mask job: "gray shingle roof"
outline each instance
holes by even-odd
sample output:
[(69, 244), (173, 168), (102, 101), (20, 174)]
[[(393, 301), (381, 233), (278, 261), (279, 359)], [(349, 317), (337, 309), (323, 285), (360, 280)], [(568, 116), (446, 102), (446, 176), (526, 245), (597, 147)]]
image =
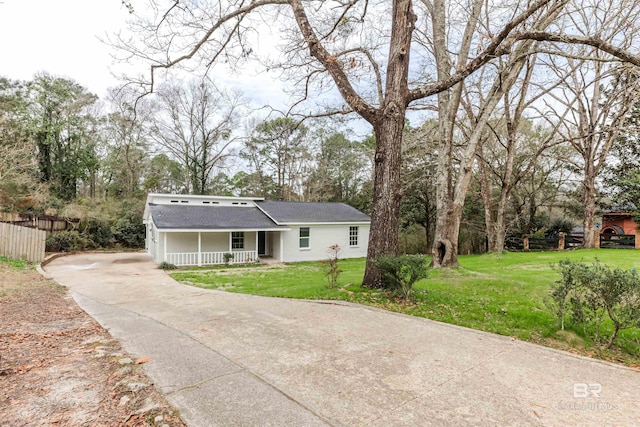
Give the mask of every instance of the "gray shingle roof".
[(344, 203), (318, 202), (298, 202), (276, 201), (260, 201), (256, 204), (279, 224), (303, 223), (344, 222), (366, 222), (370, 221), (370, 217), (356, 209)]
[(261, 211), (255, 207), (208, 206), (162, 205), (149, 204), (149, 209), (155, 225), (158, 229), (275, 229), (279, 228)]

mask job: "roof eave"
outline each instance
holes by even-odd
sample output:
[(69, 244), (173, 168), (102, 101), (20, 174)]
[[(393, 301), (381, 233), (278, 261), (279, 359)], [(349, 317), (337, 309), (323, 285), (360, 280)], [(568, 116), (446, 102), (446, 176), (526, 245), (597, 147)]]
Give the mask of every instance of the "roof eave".
[(157, 230), (161, 232), (248, 232), (271, 231), (290, 231), (290, 228), (280, 228), (282, 227), (274, 228), (226, 228), (222, 229), (204, 228), (180, 228), (160, 227), (156, 226)]
[(328, 222), (284, 222), (283, 225), (289, 226), (312, 225), (346, 225), (361, 224), (370, 225), (371, 220), (353, 220), (355, 221), (350, 221)]

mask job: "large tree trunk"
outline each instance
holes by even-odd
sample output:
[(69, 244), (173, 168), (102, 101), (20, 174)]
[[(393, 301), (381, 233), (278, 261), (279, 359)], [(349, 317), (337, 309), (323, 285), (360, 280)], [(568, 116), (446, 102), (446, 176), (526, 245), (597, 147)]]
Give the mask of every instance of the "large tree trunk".
[(583, 181), (584, 193), (584, 200), (583, 204), (584, 214), (583, 221), (584, 233), (583, 248), (595, 248), (594, 233), (595, 203), (596, 199), (595, 176), (593, 169), (594, 169), (592, 164), (587, 164), (585, 171), (585, 176)]
[[(461, 221), (462, 209), (470, 181), (477, 146), (480, 142), (485, 127), (494, 109), (504, 93), (512, 87), (525, 64), (526, 55), (532, 42), (524, 42), (511, 54), (511, 58), (506, 67), (502, 69), (481, 105), (480, 112), (468, 140), (466, 150), (460, 161), (460, 167), (453, 168), (451, 152), (453, 145), (453, 126), (459, 106), (462, 88), (461, 84), (453, 87), (450, 98), (446, 91), (438, 94), (438, 104), (440, 135), (440, 147), (438, 167), (437, 216), (432, 264), (432, 268), (459, 266), (457, 258), (459, 228)], [(439, 80), (446, 78), (451, 68), (446, 42), (445, 21), (445, 2), (441, 0), (434, 0), (432, 18), (434, 55), (436, 62)], [(475, 30), (476, 20), (470, 20), (463, 36), (459, 55), (459, 61), (467, 60), (473, 34)], [(475, 1), (472, 7), (475, 11), (471, 16), (479, 16), (482, 2)], [(561, 9), (551, 9), (547, 18), (549, 22)]]
[(498, 206), (495, 224), (495, 232), (493, 252), (500, 254), (504, 251), (506, 230), (505, 218), (505, 214), (507, 201), (506, 193), (503, 188), (504, 197), (503, 201), (503, 194), (501, 194), (501, 199)]
[(383, 287), (382, 279), (380, 273), (374, 268), (373, 263), (377, 257), (384, 255), (396, 255), (398, 248), (398, 238), (399, 216), (401, 197), (401, 181), (400, 177), (401, 163), (401, 144), (404, 125), (404, 112), (399, 112), (394, 112), (395, 117), (389, 117), (379, 126), (374, 129), (377, 143), (374, 171), (374, 191), (366, 268), (362, 286), (373, 288)]
[(446, 216), (442, 221), (438, 218), (439, 227), (437, 225), (433, 248), (433, 255), (431, 265), (432, 268), (455, 267), (459, 265), (457, 257), (458, 251), (458, 240), (460, 220), (456, 216), (453, 210), (448, 211), (452, 213)]
[(516, 112), (516, 124), (508, 123), (507, 128), (508, 132), (507, 153), (507, 157), (500, 196), (498, 203), (495, 224), (495, 242), (493, 252), (501, 254), (504, 249), (506, 230), (505, 215), (509, 195), (513, 187), (513, 172), (515, 157), (516, 137), (520, 114)]
[(373, 264), (376, 258), (382, 255), (397, 255), (399, 218), (401, 196), (401, 150), (406, 110), (408, 102), (408, 74), (411, 39), (416, 19), (411, 0), (398, 0), (393, 2), (393, 20), (384, 100), (372, 124), (376, 138), (376, 147), (374, 173), (374, 190), (367, 260), (362, 287), (379, 288), (384, 286), (380, 272), (374, 268)]
[(478, 160), (479, 170), (479, 175), (481, 194), (483, 200), (485, 221), (485, 230), (487, 238), (487, 252), (493, 252), (496, 250), (496, 243), (497, 221), (494, 221), (493, 216), (493, 208), (492, 191), (489, 173), (486, 166), (483, 154), (482, 146), (479, 147), (480, 159)]
[[(451, 201), (453, 194), (452, 182), (453, 154), (453, 124), (461, 94), (462, 84), (458, 85), (450, 91), (443, 91), (438, 94), (439, 143), (436, 188), (436, 222), (432, 252), (433, 253), (431, 267), (436, 268), (458, 265), (457, 258), (457, 239), (452, 238), (453, 231), (457, 235), (454, 225), (449, 222), (452, 217), (452, 205)], [(434, 53), (437, 66), (437, 74), (438, 80), (444, 80), (450, 75), (451, 63), (447, 49), (446, 32), (446, 8), (444, 0), (438, 0), (433, 2), (432, 18)]]

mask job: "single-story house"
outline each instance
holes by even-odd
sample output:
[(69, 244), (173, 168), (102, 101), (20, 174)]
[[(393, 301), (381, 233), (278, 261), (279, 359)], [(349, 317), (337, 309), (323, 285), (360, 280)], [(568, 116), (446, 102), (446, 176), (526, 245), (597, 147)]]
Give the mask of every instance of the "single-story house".
[(341, 249), (338, 257), (345, 258), (366, 257), (370, 225), (370, 217), (345, 203), (269, 201), (262, 198), (158, 194), (148, 194), (143, 220), (146, 226), (146, 249), (157, 263), (167, 262), (179, 266), (224, 264), (231, 255), (230, 263), (245, 263), (256, 262), (261, 256), (283, 262), (310, 261), (328, 259), (330, 246), (338, 244)]

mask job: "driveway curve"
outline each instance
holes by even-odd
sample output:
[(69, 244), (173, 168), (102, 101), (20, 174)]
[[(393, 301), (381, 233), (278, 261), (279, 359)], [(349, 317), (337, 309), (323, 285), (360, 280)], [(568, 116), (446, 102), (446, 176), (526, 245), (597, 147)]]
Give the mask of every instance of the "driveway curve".
[(356, 305), (268, 298), (199, 289), (177, 283), (154, 265), (145, 253), (83, 254), (56, 258), (43, 269), (57, 281), (67, 287), (78, 304), (106, 328), (134, 356), (152, 358), (143, 368), (190, 426), (304, 426), (327, 425), (367, 426), (562, 425), (640, 425), (640, 373), (631, 369), (487, 333)]

